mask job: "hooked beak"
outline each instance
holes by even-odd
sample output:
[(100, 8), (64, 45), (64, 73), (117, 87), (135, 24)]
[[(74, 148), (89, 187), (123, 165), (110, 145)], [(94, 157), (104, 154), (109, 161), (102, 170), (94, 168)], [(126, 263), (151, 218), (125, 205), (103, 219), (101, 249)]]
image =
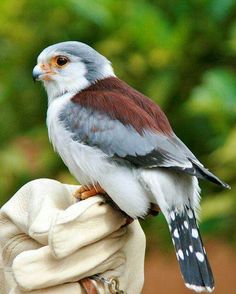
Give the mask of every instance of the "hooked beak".
[(32, 75), (32, 77), (34, 82), (41, 80), (40, 76), (41, 77), (44, 75), (44, 71), (41, 69), (39, 65), (36, 65), (33, 70)]
[(48, 68), (45, 67), (47, 66), (41, 66), (37, 64), (34, 68), (32, 73), (32, 77), (34, 82), (44, 80), (51, 80), (50, 75), (55, 74)]

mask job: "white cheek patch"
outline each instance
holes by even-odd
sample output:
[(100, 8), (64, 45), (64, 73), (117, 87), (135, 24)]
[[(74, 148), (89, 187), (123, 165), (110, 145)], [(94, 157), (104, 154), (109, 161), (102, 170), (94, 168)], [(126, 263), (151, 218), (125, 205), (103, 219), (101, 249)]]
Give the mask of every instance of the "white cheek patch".
[(66, 93), (76, 94), (90, 85), (89, 81), (85, 77), (87, 72), (85, 64), (79, 61), (75, 62), (72, 62), (63, 68), (57, 71), (57, 73), (52, 77), (52, 81), (45, 81), (44, 84), (46, 90), (48, 95), (49, 103), (54, 99), (61, 96)]

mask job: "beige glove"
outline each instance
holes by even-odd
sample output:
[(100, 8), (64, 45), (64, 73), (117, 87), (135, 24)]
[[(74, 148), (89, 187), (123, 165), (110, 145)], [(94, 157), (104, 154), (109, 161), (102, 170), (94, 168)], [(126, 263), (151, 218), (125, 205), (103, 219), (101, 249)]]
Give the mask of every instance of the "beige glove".
[(120, 284), (120, 288), (130, 294), (140, 293), (143, 285), (145, 238), (139, 223), (135, 221), (127, 227), (122, 227), (126, 220), (122, 214), (106, 203), (103, 197), (97, 196), (78, 202), (74, 200), (73, 193), (79, 186), (65, 185), (53, 180), (45, 179), (39, 179), (31, 182), (22, 187), (0, 210), (0, 243), (2, 259), (0, 278), (1, 293), (19, 294), (24, 293), (59, 293), (67, 293), (74, 294), (85, 293), (79, 281), (84, 278), (98, 274), (107, 279), (113, 276), (118, 277)]

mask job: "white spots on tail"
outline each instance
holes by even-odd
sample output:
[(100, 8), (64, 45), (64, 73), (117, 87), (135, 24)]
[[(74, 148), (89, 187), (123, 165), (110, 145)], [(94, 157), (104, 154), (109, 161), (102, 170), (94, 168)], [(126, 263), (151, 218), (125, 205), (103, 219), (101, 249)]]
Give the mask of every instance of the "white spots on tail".
[(175, 219), (175, 215), (174, 211), (171, 211), (170, 214), (171, 219), (174, 221)]
[(193, 252), (193, 248), (192, 245), (189, 245), (189, 249), (191, 253)]
[(186, 250), (186, 255), (189, 256), (189, 253), (187, 249)]
[(189, 209), (188, 208), (187, 213), (189, 218), (192, 219), (193, 219), (193, 212)]
[(197, 258), (200, 262), (202, 262), (204, 261), (204, 256), (201, 252), (197, 252), (195, 253)]
[(198, 230), (196, 229), (192, 229), (192, 237), (197, 238), (199, 237)]
[(175, 229), (173, 233), (174, 237), (179, 238), (179, 234), (177, 229)]
[(187, 221), (184, 221), (184, 225), (187, 230), (189, 227), (189, 225)]
[(184, 260), (184, 255), (182, 250), (180, 249), (179, 248), (178, 252), (177, 252), (179, 257), (183, 260)]

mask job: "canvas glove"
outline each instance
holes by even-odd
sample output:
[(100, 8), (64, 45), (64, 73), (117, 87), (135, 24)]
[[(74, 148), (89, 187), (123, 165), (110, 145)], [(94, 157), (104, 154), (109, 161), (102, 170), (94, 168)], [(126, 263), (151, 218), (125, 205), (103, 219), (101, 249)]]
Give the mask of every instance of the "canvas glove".
[[(113, 276), (118, 278), (120, 288), (129, 294), (140, 293), (143, 285), (145, 238), (138, 221), (134, 221), (130, 226), (124, 226), (126, 220), (124, 216), (105, 202), (103, 197), (95, 196), (77, 203), (73, 195), (78, 186), (66, 185), (56, 181), (47, 179), (40, 179), (31, 182), (22, 187), (0, 210), (0, 232), (1, 264), (0, 281), (1, 293), (11, 294), (30, 293), (34, 294), (43, 293), (53, 294), (68, 293), (73, 294), (86, 293), (80, 280), (98, 274), (107, 279)], [(102, 288), (100, 293), (110, 293), (106, 287), (104, 292)], [(98, 287), (100, 282), (93, 282)]]

